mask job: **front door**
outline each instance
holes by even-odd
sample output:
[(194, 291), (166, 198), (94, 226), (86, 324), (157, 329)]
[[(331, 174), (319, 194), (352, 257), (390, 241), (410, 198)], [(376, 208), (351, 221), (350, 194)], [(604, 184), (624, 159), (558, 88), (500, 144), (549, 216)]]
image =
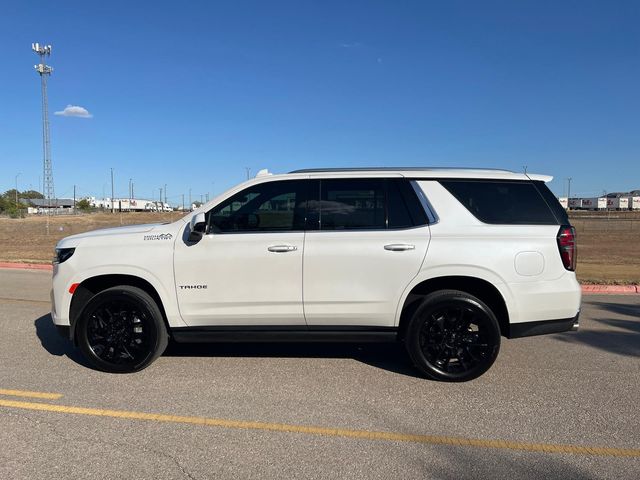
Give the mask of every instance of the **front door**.
[(207, 232), (199, 242), (192, 244), (180, 238), (176, 243), (174, 258), (177, 299), (183, 320), (190, 326), (305, 325), (302, 303), (302, 263), (304, 244), (304, 228), (306, 196), (306, 181), (302, 180), (264, 182), (251, 186), (223, 201), (207, 213)]

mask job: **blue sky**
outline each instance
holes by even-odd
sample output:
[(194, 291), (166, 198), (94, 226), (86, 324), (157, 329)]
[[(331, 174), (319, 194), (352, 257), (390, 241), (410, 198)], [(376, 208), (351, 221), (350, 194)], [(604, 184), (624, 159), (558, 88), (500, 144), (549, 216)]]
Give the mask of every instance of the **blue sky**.
[[(13, 188), (15, 176), (20, 171), (19, 189), (37, 188), (42, 169), (39, 78), (33, 69), (38, 57), (29, 50), (32, 42), (51, 43), (54, 72), (49, 83), (54, 178), (57, 196), (71, 196), (76, 183), (79, 195), (110, 193), (110, 166), (115, 169), (116, 195), (127, 196), (129, 177), (134, 179), (136, 197), (150, 197), (167, 184), (169, 201), (178, 204), (191, 187), (194, 200), (202, 194), (221, 191), (246, 178), (245, 166), (277, 172), (316, 166), (462, 166), (507, 168), (555, 175), (551, 188), (561, 196), (571, 175), (573, 193), (585, 195), (640, 188), (640, 2), (632, 1), (298, 1), (72, 2), (2, 1), (0, 23), (0, 150), (0, 190)], [(68, 105), (85, 107), (93, 118), (54, 116)]]

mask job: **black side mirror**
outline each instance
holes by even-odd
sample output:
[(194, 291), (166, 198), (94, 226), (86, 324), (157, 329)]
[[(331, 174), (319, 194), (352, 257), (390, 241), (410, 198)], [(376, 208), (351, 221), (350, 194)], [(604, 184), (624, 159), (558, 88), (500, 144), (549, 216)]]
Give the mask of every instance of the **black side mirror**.
[(191, 242), (197, 242), (204, 236), (206, 229), (206, 220), (204, 212), (200, 212), (193, 216), (190, 222), (190, 231), (188, 239)]

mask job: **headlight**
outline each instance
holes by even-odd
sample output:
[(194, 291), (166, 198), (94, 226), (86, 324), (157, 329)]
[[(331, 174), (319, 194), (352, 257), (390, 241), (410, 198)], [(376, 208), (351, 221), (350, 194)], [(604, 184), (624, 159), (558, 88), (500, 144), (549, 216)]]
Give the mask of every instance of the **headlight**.
[(69, 259), (73, 254), (75, 252), (75, 248), (56, 248), (54, 254), (53, 263), (56, 264), (62, 263)]

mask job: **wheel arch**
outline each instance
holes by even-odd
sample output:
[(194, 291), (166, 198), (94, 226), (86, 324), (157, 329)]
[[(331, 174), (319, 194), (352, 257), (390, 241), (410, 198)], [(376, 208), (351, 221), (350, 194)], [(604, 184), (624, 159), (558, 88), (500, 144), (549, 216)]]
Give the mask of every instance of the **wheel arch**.
[(76, 321), (84, 307), (91, 298), (98, 293), (112, 287), (123, 285), (131, 286), (139, 288), (149, 294), (156, 303), (162, 314), (163, 320), (168, 332), (170, 329), (164, 305), (160, 296), (156, 288), (148, 281), (135, 275), (125, 274), (102, 274), (87, 278), (80, 283), (75, 290), (71, 299), (69, 312), (70, 332), (70, 336), (75, 343), (75, 329)]
[(508, 338), (510, 334), (510, 326), (509, 311), (504, 297), (495, 285), (488, 281), (477, 277), (453, 275), (430, 278), (422, 281), (413, 286), (405, 298), (402, 307), (398, 324), (399, 337), (403, 339), (406, 328), (413, 313), (419, 305), (421, 299), (428, 294), (440, 290), (459, 290), (472, 295), (483, 301), (493, 312), (499, 323), (501, 335)]

